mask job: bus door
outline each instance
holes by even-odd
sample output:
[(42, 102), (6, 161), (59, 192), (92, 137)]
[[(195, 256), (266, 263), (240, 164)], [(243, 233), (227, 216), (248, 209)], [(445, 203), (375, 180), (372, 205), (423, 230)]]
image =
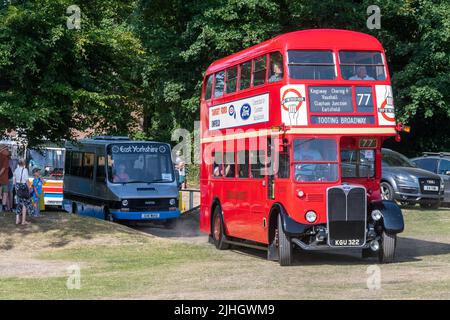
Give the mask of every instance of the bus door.
[(248, 187), (251, 193), (250, 212), (248, 221), (251, 232), (250, 232), (248, 237), (255, 241), (264, 242), (266, 237), (265, 234), (266, 234), (265, 230), (267, 226), (267, 221), (264, 220), (266, 216), (268, 180), (266, 176), (267, 146), (264, 142), (264, 145), (259, 145), (257, 149), (250, 149), (249, 153), (250, 157), (250, 167), (251, 179)]
[(106, 165), (106, 159), (105, 152), (102, 148), (101, 150), (97, 150), (96, 163), (95, 177), (94, 190), (94, 195), (98, 197), (104, 197), (106, 196), (108, 192), (107, 188)]

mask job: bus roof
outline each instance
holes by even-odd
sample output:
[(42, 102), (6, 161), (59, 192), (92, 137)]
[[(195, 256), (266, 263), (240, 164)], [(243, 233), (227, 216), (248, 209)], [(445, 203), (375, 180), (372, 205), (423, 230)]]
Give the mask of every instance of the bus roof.
[(105, 145), (123, 143), (153, 143), (168, 144), (164, 142), (154, 141), (140, 141), (128, 139), (123, 139), (123, 137), (119, 138), (121, 139), (100, 138), (94, 138), (82, 139), (76, 142), (77, 143), (69, 142), (66, 143), (66, 147), (78, 148), (78, 145)]
[(310, 50), (317, 49), (321, 50), (325, 49), (334, 50), (338, 49), (343, 50), (365, 50), (384, 51), (381, 43), (373, 36), (363, 33), (354, 31), (337, 29), (311, 29), (307, 30), (296, 31), (284, 34), (278, 36), (213, 62), (207, 69), (206, 74), (210, 74), (224, 69), (228, 67), (244, 61), (271, 51), (279, 50), (300, 49)]

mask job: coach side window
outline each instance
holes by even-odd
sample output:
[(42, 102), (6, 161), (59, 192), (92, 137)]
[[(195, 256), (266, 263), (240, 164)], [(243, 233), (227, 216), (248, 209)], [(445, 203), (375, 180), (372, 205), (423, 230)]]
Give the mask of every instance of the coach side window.
[(266, 56), (262, 56), (253, 60), (254, 61), (253, 74), (253, 86), (257, 86), (261, 85), (265, 83), (266, 75)]
[(93, 179), (94, 163), (95, 154), (91, 153), (84, 153), (83, 156), (83, 163), (82, 176), (85, 178)]
[(240, 66), (241, 73), (240, 76), (240, 90), (242, 90), (246, 89), (250, 87), (251, 71), (251, 61), (243, 63)]
[(223, 95), (224, 89), (224, 80), (225, 72), (223, 71), (219, 71), (221, 72), (216, 73), (215, 80), (215, 86), (214, 93), (214, 97), (220, 97)]
[(204, 99), (207, 100), (211, 99), (212, 95), (213, 76), (213, 75), (212, 74), (208, 76), (206, 83), (205, 94)]
[(104, 182), (106, 181), (106, 177), (105, 164), (106, 163), (105, 156), (102, 155), (97, 157), (97, 162), (96, 181), (99, 182)]
[(283, 76), (283, 61), (282, 56), (280, 52), (275, 52), (271, 54), (270, 53), (270, 58), (269, 79), (269, 83), (276, 82), (282, 80)]
[(73, 152), (72, 154), (71, 163), (71, 167), (70, 174), (73, 176), (82, 176), (82, 153), (78, 152)]
[(237, 67), (238, 66), (227, 69), (226, 86), (226, 93), (232, 93), (236, 91), (237, 79)]

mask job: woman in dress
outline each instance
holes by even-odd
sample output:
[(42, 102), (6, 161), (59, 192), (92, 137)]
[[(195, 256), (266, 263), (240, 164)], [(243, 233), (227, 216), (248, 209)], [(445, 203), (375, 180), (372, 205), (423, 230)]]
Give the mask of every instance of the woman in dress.
[(30, 215), (33, 211), (33, 207), (31, 199), (29, 183), (29, 175), (28, 170), (26, 167), (26, 163), (24, 159), (20, 159), (18, 165), (18, 166), (14, 172), (14, 184), (16, 192), (17, 197), (16, 220), (16, 225), (20, 224), (25, 225), (30, 223), (26, 221), (27, 210)]

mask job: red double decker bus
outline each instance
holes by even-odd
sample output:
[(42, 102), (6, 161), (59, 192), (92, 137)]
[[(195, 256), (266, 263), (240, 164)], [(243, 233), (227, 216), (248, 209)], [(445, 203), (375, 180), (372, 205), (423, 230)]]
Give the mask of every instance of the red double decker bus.
[(218, 249), (227, 249), (231, 244), (266, 249), (270, 260), (278, 260), (281, 265), (291, 265), (293, 248), (308, 250), (359, 248), (364, 256), (378, 255), (381, 262), (391, 262), (394, 258), (397, 234), (404, 229), (401, 210), (395, 203), (381, 200), (380, 191), (381, 165), (381, 147), (384, 140), (397, 135), (401, 127), (395, 120), (391, 85), (383, 47), (376, 38), (366, 34), (344, 30), (320, 29), (300, 31), (284, 34), (212, 63), (206, 71), (201, 97), (201, 143), (202, 161), (200, 177), (201, 198), (200, 229), (210, 235), (210, 239)]

